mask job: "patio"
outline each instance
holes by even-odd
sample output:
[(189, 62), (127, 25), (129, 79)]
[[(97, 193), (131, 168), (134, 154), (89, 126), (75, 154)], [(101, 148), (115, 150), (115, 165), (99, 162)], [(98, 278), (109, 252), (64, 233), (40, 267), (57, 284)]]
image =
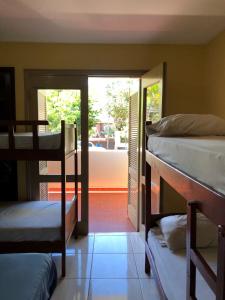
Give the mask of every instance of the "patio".
[[(89, 151), (89, 232), (131, 232), (135, 230), (127, 215), (127, 204), (128, 200), (127, 183), (128, 181), (127, 176), (128, 162), (127, 164), (128, 156), (126, 150), (113, 150), (95, 151)], [(60, 186), (56, 184), (50, 183), (48, 189), (49, 195), (49, 200), (60, 199)], [(48, 174), (59, 174), (59, 166), (56, 162), (48, 163)], [(71, 199), (73, 192), (73, 187), (69, 183), (67, 189), (67, 199)], [(73, 162), (68, 161), (67, 173), (71, 173)], [(81, 207), (79, 202), (79, 207)]]

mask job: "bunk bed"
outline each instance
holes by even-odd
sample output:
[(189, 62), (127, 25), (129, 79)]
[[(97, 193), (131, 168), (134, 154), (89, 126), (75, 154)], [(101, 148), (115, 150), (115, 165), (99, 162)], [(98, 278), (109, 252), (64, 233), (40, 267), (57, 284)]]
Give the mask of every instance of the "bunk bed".
[[(153, 133), (146, 139), (145, 164), (145, 205), (146, 213), (145, 222), (146, 226), (145, 239), (145, 270), (147, 274), (152, 270), (155, 276), (162, 299), (215, 299), (219, 300), (225, 299), (225, 196), (224, 173), (225, 162), (224, 158), (225, 152), (225, 140), (224, 136), (210, 137), (209, 136), (199, 137), (161, 136)], [(158, 225), (168, 217), (176, 215), (160, 211), (160, 202), (158, 206), (152, 203), (152, 198), (156, 199), (155, 193), (160, 200), (160, 188), (163, 179), (166, 182), (187, 201), (186, 248), (178, 251), (172, 252), (165, 245), (164, 235), (163, 237)], [(200, 249), (197, 243), (197, 226), (199, 213), (203, 214), (211, 222), (215, 225), (215, 234), (218, 244), (215, 248)], [(154, 184), (156, 177), (159, 184), (156, 188)], [(153, 212), (153, 206), (159, 208), (157, 212)], [(151, 126), (151, 122), (147, 121), (145, 127)], [(191, 160), (196, 165), (190, 168)]]
[[(1, 198), (0, 207), (0, 253), (22, 253), (29, 252), (58, 253), (62, 253), (62, 276), (65, 276), (66, 270), (66, 245), (75, 228), (78, 218), (78, 210), (77, 197), (78, 193), (77, 172), (77, 131), (76, 124), (68, 125), (65, 121), (61, 121), (61, 133), (42, 133), (38, 131), (39, 126), (48, 126), (48, 121), (0, 121), (0, 127), (5, 128), (5, 133), (0, 133), (0, 159), (5, 160), (46, 161), (60, 161), (61, 167), (61, 175), (49, 175), (35, 174), (38, 178), (38, 182), (57, 182), (61, 183), (61, 201), (45, 201), (47, 200), (33, 201), (29, 198), (28, 201), (10, 201), (5, 202)], [(66, 201), (66, 180), (74, 181), (74, 196), (72, 201)], [(74, 175), (66, 175), (65, 164), (67, 159), (72, 156), (74, 157)], [(18, 126), (23, 126), (23, 130), (28, 128), (32, 128), (31, 132), (15, 132)]]

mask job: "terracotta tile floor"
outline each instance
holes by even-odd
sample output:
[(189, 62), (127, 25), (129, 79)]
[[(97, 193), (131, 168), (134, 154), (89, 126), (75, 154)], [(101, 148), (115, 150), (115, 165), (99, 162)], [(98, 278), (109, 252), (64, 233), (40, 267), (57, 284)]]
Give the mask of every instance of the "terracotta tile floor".
[[(127, 192), (120, 193), (112, 192), (114, 193), (106, 192), (96, 193), (90, 192), (89, 195), (89, 232), (134, 232), (135, 230), (129, 219), (127, 215)], [(54, 200), (59, 199), (59, 194), (55, 193), (51, 193), (49, 196), (49, 200)], [(68, 200), (72, 198), (72, 194), (69, 194), (67, 198)], [(80, 207), (80, 200), (77, 205)]]
[(89, 193), (89, 232), (131, 232), (135, 230), (128, 218), (127, 213), (127, 193)]

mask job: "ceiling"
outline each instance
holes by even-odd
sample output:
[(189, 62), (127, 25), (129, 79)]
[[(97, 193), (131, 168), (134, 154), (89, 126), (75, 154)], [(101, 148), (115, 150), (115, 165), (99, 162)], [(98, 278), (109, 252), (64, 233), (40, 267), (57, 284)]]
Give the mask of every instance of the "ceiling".
[(0, 0), (0, 41), (39, 42), (92, 43), (148, 44), (157, 44), (161, 43), (178, 44), (203, 44), (208, 42), (225, 29), (225, 0), (109, 0), (16, 0)]

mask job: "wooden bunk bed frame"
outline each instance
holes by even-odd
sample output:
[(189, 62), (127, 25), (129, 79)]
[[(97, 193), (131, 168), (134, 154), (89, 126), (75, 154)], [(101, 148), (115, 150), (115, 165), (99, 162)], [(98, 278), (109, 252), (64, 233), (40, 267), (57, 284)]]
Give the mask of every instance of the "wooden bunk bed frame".
[[(156, 221), (163, 217), (170, 215), (163, 213), (153, 214), (151, 200), (153, 192), (151, 186), (151, 176), (157, 172), (158, 176), (165, 181), (187, 201), (187, 232), (186, 251), (187, 263), (186, 286), (186, 299), (196, 300), (196, 267), (216, 296), (216, 300), (225, 300), (225, 196), (217, 192), (208, 186), (200, 182), (162, 160), (147, 150), (145, 152), (145, 207), (146, 211), (145, 224), (145, 271), (149, 274), (152, 268), (160, 293), (161, 299), (167, 299), (167, 297), (161, 283), (154, 259), (154, 256), (150, 246), (147, 241), (149, 229), (156, 225)], [(217, 272), (216, 275), (196, 248), (196, 212), (199, 211), (212, 221), (218, 228)], [(160, 190), (158, 192), (160, 196)]]
[[(40, 161), (38, 160), (53, 161), (60, 161), (61, 165), (61, 175), (38, 175), (39, 179), (39, 182), (57, 182), (61, 183), (61, 239), (54, 241), (30, 241), (8, 242), (0, 241), (0, 253), (21, 253), (32, 252), (53, 253), (53, 252), (62, 254), (62, 277), (64, 277), (66, 273), (66, 244), (70, 237), (74, 232), (76, 224), (78, 220), (78, 202), (77, 198), (78, 194), (78, 186), (77, 173), (78, 169), (77, 150), (77, 128), (76, 123), (71, 125), (65, 124), (65, 121), (61, 121), (61, 130), (60, 147), (56, 149), (40, 149), (39, 147), (38, 126), (47, 126), (49, 121), (38, 121), (0, 121), (0, 126), (8, 129), (8, 136), (9, 144), (7, 149), (0, 149), (0, 159), (9, 160)], [(32, 137), (33, 149), (19, 149), (15, 147), (15, 135), (14, 135), (17, 126), (27, 126), (32, 127)], [(73, 199), (74, 203), (74, 207), (71, 207), (70, 211), (66, 215), (66, 180), (75, 182), (75, 191)], [(74, 149), (68, 153), (66, 153), (66, 139), (67, 133), (71, 133), (74, 130), (74, 140), (75, 142)], [(74, 154), (74, 175), (66, 175), (65, 164), (66, 159), (72, 156)]]

